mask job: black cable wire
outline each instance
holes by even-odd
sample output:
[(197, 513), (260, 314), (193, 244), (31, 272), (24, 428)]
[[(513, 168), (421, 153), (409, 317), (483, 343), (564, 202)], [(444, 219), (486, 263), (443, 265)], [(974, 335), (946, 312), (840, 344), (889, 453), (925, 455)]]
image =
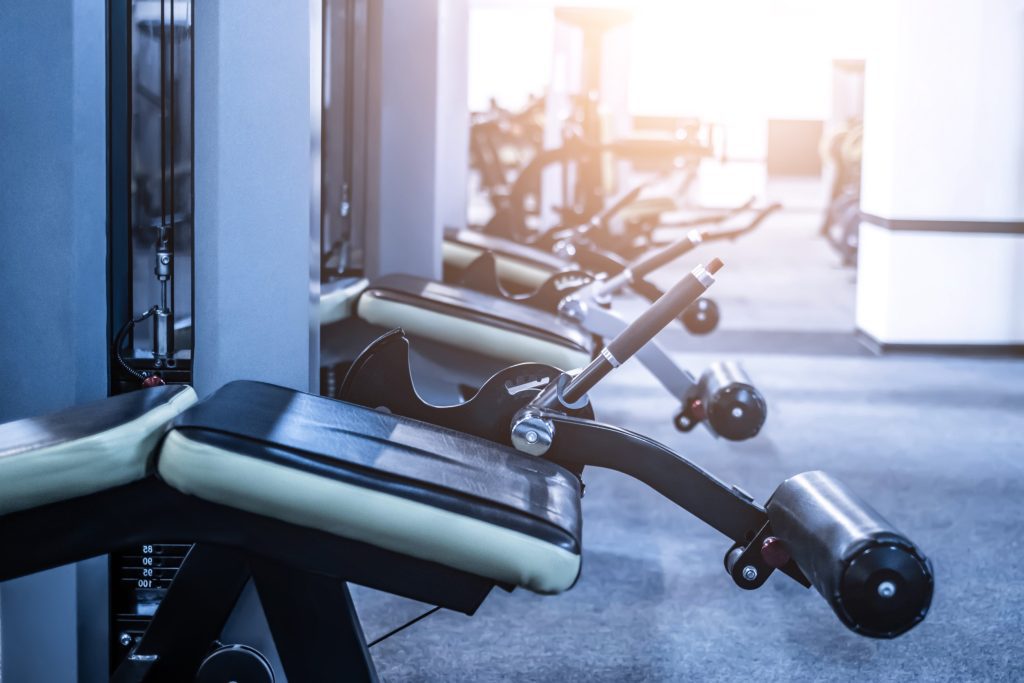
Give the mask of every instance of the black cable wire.
[(368, 648), (372, 647), (409, 627), (435, 613), (441, 609), (441, 606), (436, 606), (431, 609), (400, 626), (392, 630), (368, 644)]
[(114, 354), (119, 364), (130, 374), (140, 380), (145, 380), (147, 376), (131, 367), (127, 363), (121, 355), (121, 351), (123, 343), (128, 331), (151, 316), (157, 311), (158, 307), (155, 305), (137, 318), (130, 319), (121, 327), (114, 340)]

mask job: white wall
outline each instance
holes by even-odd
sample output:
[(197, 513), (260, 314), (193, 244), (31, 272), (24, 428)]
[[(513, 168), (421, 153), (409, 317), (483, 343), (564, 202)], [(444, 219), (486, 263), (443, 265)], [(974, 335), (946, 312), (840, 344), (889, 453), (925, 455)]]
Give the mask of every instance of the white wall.
[(446, 227), (465, 227), (467, 220), (468, 190), (467, 179), (469, 163), (469, 108), (468, 103), (469, 81), (469, 19), (468, 0), (440, 0), (438, 65), (440, 76), (438, 86), (437, 153), (435, 177), (435, 191), (437, 199), (435, 222), (442, 230)]
[(484, 2), (473, 0), (469, 14), (468, 35), (469, 67), (468, 100), (471, 111), (482, 111), (488, 109), (490, 97), (495, 97), (502, 106), (515, 109), (526, 105), (531, 95), (543, 95), (552, 79), (552, 54), (554, 42), (554, 19), (553, 4), (544, 4), (520, 2)]
[(626, 92), (620, 93), (633, 115), (696, 116), (727, 126), (732, 154), (753, 157), (764, 155), (766, 122), (769, 118), (826, 119), (831, 114), (832, 59), (862, 59), (873, 37), (872, 9), (887, 0), (791, 0), (768, 2), (761, 0), (619, 0), (473, 0), (470, 23), (470, 104), (473, 111), (486, 109), (491, 96), (504, 106), (514, 108), (524, 105), (529, 95), (542, 94), (551, 84), (558, 90), (561, 65), (551, 59), (552, 45), (556, 43), (554, 8), (562, 5), (619, 6), (633, 10)]
[(1024, 3), (1016, 0), (898, 0), (888, 3), (880, 13), (866, 71), (865, 116), (867, 120), (863, 154), (862, 210), (889, 218), (981, 220), (1024, 220)]

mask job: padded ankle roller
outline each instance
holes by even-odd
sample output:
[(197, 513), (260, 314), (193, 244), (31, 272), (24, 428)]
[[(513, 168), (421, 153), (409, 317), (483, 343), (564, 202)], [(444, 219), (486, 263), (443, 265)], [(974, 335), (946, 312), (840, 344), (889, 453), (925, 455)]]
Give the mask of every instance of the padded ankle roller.
[(930, 562), (917, 547), (845, 486), (825, 473), (818, 471), (800, 474), (783, 482), (767, 504), (768, 517), (774, 534), (783, 541), (797, 564), (846, 626), (863, 635), (880, 638), (892, 638), (910, 629), (925, 617), (931, 602), (933, 579)]

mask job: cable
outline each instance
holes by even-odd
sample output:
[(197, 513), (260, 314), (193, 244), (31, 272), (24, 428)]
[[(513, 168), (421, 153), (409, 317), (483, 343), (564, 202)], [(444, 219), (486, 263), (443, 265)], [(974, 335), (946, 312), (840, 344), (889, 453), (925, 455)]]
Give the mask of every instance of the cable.
[(155, 305), (137, 318), (129, 319), (121, 328), (117, 334), (114, 341), (114, 353), (118, 362), (127, 372), (141, 381), (147, 379), (146, 375), (129, 366), (122, 356), (121, 351), (122, 345), (127, 332), (137, 324), (152, 316), (159, 308)]
[(431, 609), (400, 626), (392, 630), (368, 644), (368, 648), (372, 647), (409, 627), (435, 613), (441, 609), (441, 606), (436, 606)]

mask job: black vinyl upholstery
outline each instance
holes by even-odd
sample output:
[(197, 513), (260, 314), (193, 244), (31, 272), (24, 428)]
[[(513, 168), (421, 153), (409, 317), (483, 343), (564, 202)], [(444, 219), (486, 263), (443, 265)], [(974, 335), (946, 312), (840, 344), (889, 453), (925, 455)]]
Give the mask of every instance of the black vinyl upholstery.
[(152, 471), (153, 454), (170, 421), (196, 400), (195, 392), (188, 386), (164, 386), (131, 393), (76, 406), (48, 415), (20, 420), (0, 425), (0, 515), (101, 491), (143, 478)]
[(172, 428), (187, 435), (189, 439), (240, 454), (423, 503), (524, 533), (575, 553), (580, 553), (580, 485), (576, 477), (557, 465), (466, 434), (336, 400), (308, 394), (261, 382), (235, 381), (179, 416)]
[(49, 414), (0, 424), (0, 459), (10, 457), (23, 452), (49, 447), (101, 433), (132, 421), (167, 403), (171, 398), (189, 390), (184, 385), (168, 385), (101, 399)]
[[(112, 550), (155, 529), (171, 539), (229, 545), (244, 552), (265, 552), (264, 529), (283, 528), (296, 538), (317, 537), (321, 545), (309, 548), (297, 542), (294, 553), (327, 554), (323, 539), (334, 539), (338, 547), (374, 549), (368, 553), (403, 558), (395, 565), (428, 566), (493, 583), (551, 593), (569, 589), (578, 577), (581, 564), (581, 483), (562, 467), (489, 441), (414, 420), (261, 382), (233, 381), (199, 404), (190, 386), (150, 388), (46, 416), (0, 426), (0, 538), (18, 562), (0, 564), (0, 576), (7, 577)], [(52, 548), (47, 539), (65, 538)]]

